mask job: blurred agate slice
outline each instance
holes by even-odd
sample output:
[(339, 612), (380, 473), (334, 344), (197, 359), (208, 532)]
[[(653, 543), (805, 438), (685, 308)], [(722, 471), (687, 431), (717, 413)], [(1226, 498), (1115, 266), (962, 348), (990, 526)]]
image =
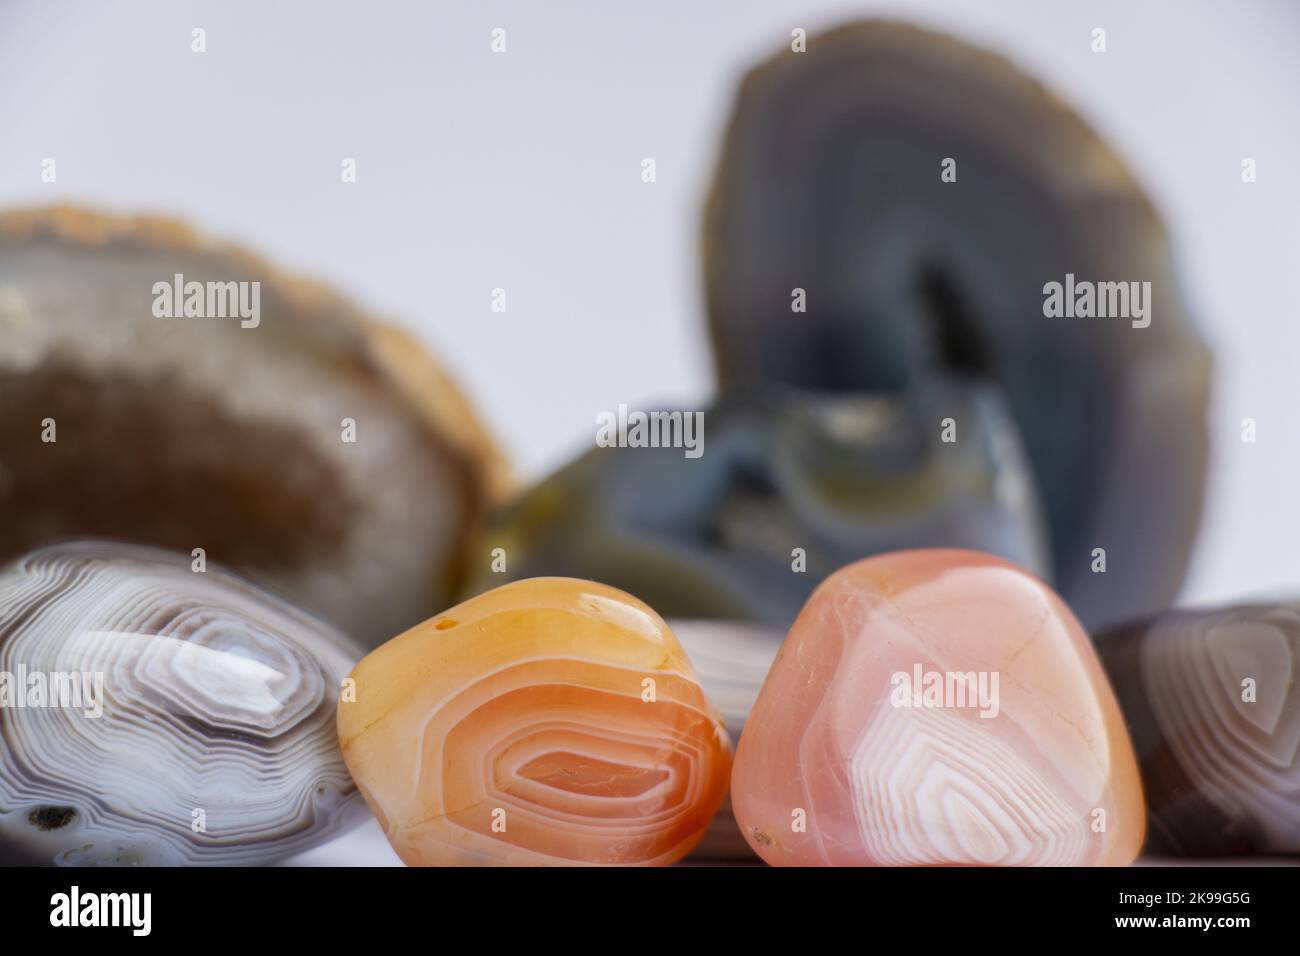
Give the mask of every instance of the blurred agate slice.
[[(747, 719), (785, 636), (783, 631), (726, 621), (675, 619), (668, 622), (693, 665), (699, 682), (710, 702), (721, 712), (733, 746), (739, 741)], [(729, 793), (712, 821), (706, 834), (689, 857), (689, 861), (759, 861), (735, 822)]]
[[(129, 540), (182, 550), (205, 549), (206, 558), (246, 572), (373, 646), (445, 606), (461, 575), (461, 549), (505, 477), (499, 455), (458, 389), (414, 339), (376, 321), (319, 285), (287, 277), (240, 249), (207, 242), (171, 219), (116, 217), (68, 207), (0, 214), (0, 560), (56, 538), (84, 536)], [(259, 319), (156, 316), (155, 283), (172, 284), (180, 274), (186, 283), (259, 282)], [(345, 441), (346, 420), (355, 423), (355, 442)], [(43, 441), (50, 422), (56, 442)]]
[[(1207, 349), (1190, 321), (1163, 227), (1145, 194), (1115, 154), (1069, 108), (1003, 58), (935, 33), (891, 22), (858, 22), (809, 38), (806, 53), (781, 52), (749, 73), (741, 87), (718, 163), (704, 222), (705, 278), (716, 366), (722, 386), (768, 381), (828, 391), (889, 391), (941, 373), (995, 383), (1006, 392), (1044, 502), (1050, 535), (1053, 580), (1086, 625), (1162, 610), (1182, 580), (1199, 518), (1206, 465)], [(1150, 325), (1138, 329), (1126, 318), (1049, 318), (1044, 315), (1044, 284), (1065, 281), (1069, 273), (1086, 282), (1151, 282)], [(1109, 574), (1091, 572), (1094, 548), (1107, 549)], [(805, 290), (807, 314), (791, 312), (795, 289)], [(946, 159), (956, 160), (954, 183), (940, 179)]]
[[(784, 633), (817, 583), (836, 568), (867, 555), (905, 547), (950, 545), (984, 549), (1037, 570), (1044, 566), (1037, 505), (1006, 410), (990, 389), (951, 386), (905, 396), (842, 396), (818, 398), (794, 394), (728, 394), (705, 412), (703, 455), (689, 459), (681, 448), (596, 448), (531, 489), (490, 527), (480, 550), (505, 549), (506, 573), (490, 573), (484, 559), (480, 590), (506, 579), (545, 575), (588, 577), (637, 594), (665, 617), (724, 619), (768, 625)], [(953, 419), (956, 441), (942, 441), (945, 418)]]
[(1098, 637), (1098, 649), (1117, 694), (1136, 749), (1149, 811), (1147, 853), (1195, 856), (1238, 856), (1250, 853), (1300, 855), (1300, 604), (1288, 603), (1170, 612), (1150, 620), (1121, 626)]
[(328, 841), (365, 819), (364, 802), (343, 761), (334, 724), (341, 682), (362, 650), (330, 627), (216, 567), (195, 574), (188, 556), (146, 547), (93, 541), (69, 542), (35, 551), (0, 569), (0, 865), (130, 866), (151, 865), (248, 865), (274, 862)]

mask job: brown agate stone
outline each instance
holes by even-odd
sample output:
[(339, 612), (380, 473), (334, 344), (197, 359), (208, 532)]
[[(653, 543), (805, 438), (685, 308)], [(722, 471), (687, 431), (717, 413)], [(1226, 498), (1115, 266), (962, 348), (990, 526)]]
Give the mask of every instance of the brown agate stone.
[(1262, 854), (1300, 854), (1300, 687), (1296, 687), (1300, 658), (1300, 604), (1242, 606), (1200, 611), (1174, 611), (1145, 622), (1127, 625), (1100, 636), (1096, 644), (1116, 691), (1136, 749), (1149, 811), (1148, 853), (1199, 856)]

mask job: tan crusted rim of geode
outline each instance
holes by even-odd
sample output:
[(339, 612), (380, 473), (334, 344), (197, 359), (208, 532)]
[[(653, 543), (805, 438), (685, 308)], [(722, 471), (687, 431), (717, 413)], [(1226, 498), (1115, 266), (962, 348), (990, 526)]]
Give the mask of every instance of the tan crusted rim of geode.
[(245, 247), (209, 239), (177, 218), (148, 214), (113, 214), (68, 204), (0, 212), (0, 245), (47, 238), (72, 246), (92, 248), (115, 245), (167, 252), (192, 252), (223, 261), (261, 277), (297, 316), (330, 315), (355, 328), (363, 358), (369, 361), (442, 446), (469, 468), (489, 506), (504, 500), (515, 488), (506, 458), (456, 382), (413, 335), (398, 327), (370, 317), (363, 310), (322, 283), (282, 271)]

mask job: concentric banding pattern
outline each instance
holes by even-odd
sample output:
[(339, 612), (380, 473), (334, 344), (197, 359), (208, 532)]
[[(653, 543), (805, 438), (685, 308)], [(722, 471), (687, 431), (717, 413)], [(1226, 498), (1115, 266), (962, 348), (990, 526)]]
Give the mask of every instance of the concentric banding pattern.
[(339, 723), (344, 758), (398, 854), (410, 865), (663, 865), (681, 858), (701, 839), (726, 790), (731, 749), (722, 720), (707, 700), (685, 655), (664, 622), (632, 597), (589, 581), (554, 578), (514, 582), (472, 599), (378, 648), (356, 667), (357, 702), (340, 704)]
[(746, 723), (733, 774), (732, 806), (746, 840), (765, 861), (779, 865), (1114, 865), (1132, 862), (1142, 844), (1145, 816), (1135, 761), (1118, 705), (1087, 637), (1060, 598), (1037, 578), (990, 554), (924, 549), (877, 556), (840, 570), (819, 587), (784, 642)]
[(102, 699), (83, 698), (78, 706), (18, 706), (12, 699), (0, 708), (0, 861), (90, 865), (256, 864), (274, 861), (310, 847), (360, 820), (361, 801), (338, 752), (334, 719), (340, 682), (359, 651), (330, 628), (239, 579), (213, 569), (195, 573), (187, 557), (143, 547), (87, 542), (54, 546), (31, 553), (0, 571), (0, 671), (14, 681), (23, 675), (80, 674), (89, 687), (102, 686)]
[[(1260, 606), (1166, 615), (1137, 636), (1144, 702), (1121, 700), (1136, 713), (1150, 713), (1156, 725), (1158, 745), (1141, 754), (1148, 790), (1152, 830), (1164, 849), (1201, 853), (1229, 850), (1300, 854), (1300, 691), (1296, 685), (1300, 640), (1300, 609), (1293, 606)], [(1168, 786), (1170, 775), (1152, 775), (1170, 756), (1178, 767), (1178, 788)], [(1210, 812), (1189, 812), (1189, 807), (1204, 801)]]
[[(682, 841), (699, 836), (691, 822), (708, 796), (703, 789), (713, 776), (711, 748), (716, 746), (717, 732), (697, 685), (683, 674), (657, 674), (657, 701), (649, 705), (640, 697), (643, 674), (592, 661), (559, 658), (528, 661), (489, 676), (490, 697), (477, 685), (469, 686), (430, 719), (425, 728), (424, 755), (438, 754), (440, 765), (424, 764), (419, 775), (421, 788), (440, 788), (447, 826), (468, 836), (500, 840), (526, 852), (569, 862), (651, 864), (675, 859), (683, 853)], [(479, 808), (487, 806), (504, 811), (507, 827), (494, 834), (491, 817)], [(460, 767), (482, 765), (483, 774), (462, 774)]]
[(950, 711), (897, 709), (886, 705), (879, 708), (875, 719), (866, 727), (848, 765), (862, 846), (878, 864), (893, 866), (937, 865), (955, 862), (983, 865), (1020, 866), (1076, 865), (1091, 858), (1086, 815), (1072, 806), (1034, 764), (998, 738)]

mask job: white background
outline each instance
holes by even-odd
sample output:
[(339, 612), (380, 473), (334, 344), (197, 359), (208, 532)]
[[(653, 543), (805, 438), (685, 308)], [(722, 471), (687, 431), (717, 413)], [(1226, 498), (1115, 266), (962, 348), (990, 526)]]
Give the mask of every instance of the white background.
[[(1225, 600), (1262, 592), (1300, 592), (1300, 450), (1294, 412), (1300, 393), (1300, 2), (976, 2), (844, 3), (689, 0), (475, 3), (49, 2), (0, 0), (0, 206), (68, 201), (180, 215), (214, 235), (248, 244), (289, 268), (327, 280), (364, 304), (412, 327), (443, 359), (478, 403), (526, 478), (539, 477), (591, 444), (597, 412), (625, 403), (704, 402), (711, 390), (698, 259), (699, 209), (736, 83), (748, 65), (785, 45), (794, 26), (815, 29), (869, 13), (902, 15), (1004, 52), (1071, 102), (1128, 160), (1166, 218), (1187, 289), (1216, 355), (1210, 501), (1184, 600)], [(1258, 443), (1241, 444), (1239, 423), (1246, 415), (1258, 420)], [(1258, 183), (1240, 182), (1240, 162), (1247, 155), (1258, 161)], [(358, 183), (340, 183), (342, 158), (358, 160)], [(508, 53), (490, 53), (490, 31), (506, 28)], [(489, 310), (492, 288), (507, 289), (508, 313)], [(658, 182), (640, 182), (641, 158), (656, 159)], [(207, 29), (207, 53), (190, 52), (193, 27)], [(57, 160), (57, 184), (39, 181), (44, 157)], [(1094, 27), (1107, 30), (1107, 53), (1089, 50)]]

